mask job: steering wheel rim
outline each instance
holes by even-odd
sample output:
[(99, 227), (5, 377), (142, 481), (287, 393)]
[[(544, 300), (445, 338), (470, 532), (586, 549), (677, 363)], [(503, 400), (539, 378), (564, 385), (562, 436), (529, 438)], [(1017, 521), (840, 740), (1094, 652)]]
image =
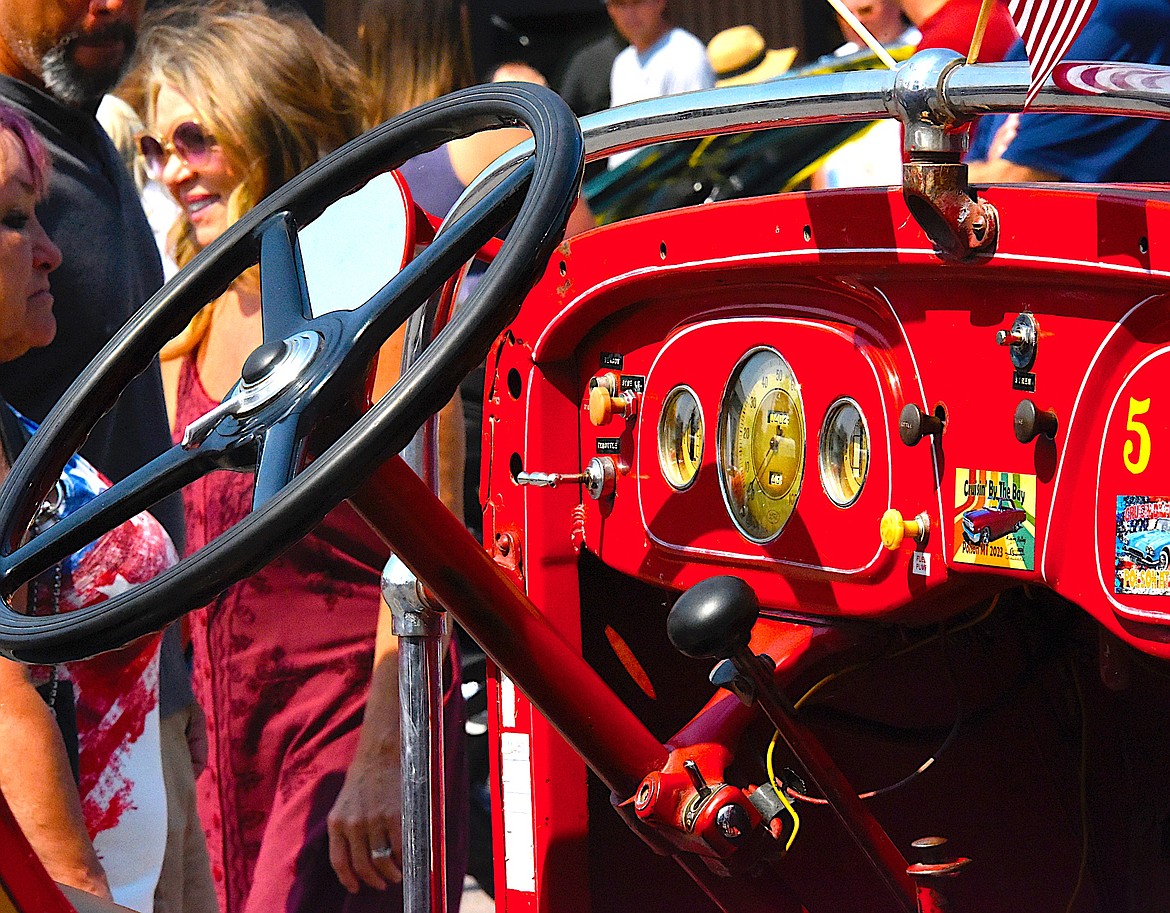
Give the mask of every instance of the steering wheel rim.
[[(355, 139), (271, 195), (221, 236), (148, 302), (99, 353), (47, 417), (15, 463), (0, 496), (0, 653), (25, 662), (58, 663), (117, 648), (210, 601), (221, 589), (254, 572), (310, 530), (384, 460), (402, 449), (430, 414), (454, 395), (460, 379), (481, 361), (493, 341), (511, 321), (561, 239), (579, 188), (585, 155), (579, 125), (565, 103), (547, 88), (519, 83), (500, 83), (464, 90), (415, 109)], [(86, 506), (28, 543), (20, 544), (34, 511), (96, 421), (133, 377), (147, 368), (164, 342), (178, 333), (202, 305), (220, 295), (239, 274), (260, 262), (265, 344), (299, 334), (320, 337), (303, 373), (252, 415), (222, 417), (189, 451), (180, 444)], [(413, 156), (483, 128), (526, 125), (535, 138), (535, 156), (358, 309), (310, 317), (295, 228), (316, 218), (333, 201)], [(161, 575), (102, 603), (53, 617), (25, 615), (11, 609), (10, 596), (37, 573), (145, 507), (163, 493), (150, 473), (162, 474), (170, 492), (216, 468), (243, 468), (256, 461), (258, 500), (251, 514)], [(373, 353), (418, 305), (511, 218), (510, 232), (464, 308), (384, 397), (299, 472), (295, 471), (308, 436), (358, 390)], [(275, 446), (287, 472), (279, 486), (262, 485), (273, 430), (282, 429)], [(273, 318), (267, 313), (270, 295), (297, 297), (301, 315), (272, 302)]]

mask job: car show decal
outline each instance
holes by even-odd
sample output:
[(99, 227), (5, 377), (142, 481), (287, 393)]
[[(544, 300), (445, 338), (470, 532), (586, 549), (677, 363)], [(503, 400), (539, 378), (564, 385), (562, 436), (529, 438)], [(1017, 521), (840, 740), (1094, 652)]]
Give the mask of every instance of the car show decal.
[(1140, 495), (1119, 495), (1117, 499), (1115, 565), (1115, 593), (1121, 595), (1170, 595), (1170, 498), (1158, 498)]
[(960, 468), (956, 470), (955, 503), (956, 507), (954, 560), (958, 563), (1031, 571), (1035, 566), (1035, 545), (1036, 475)]

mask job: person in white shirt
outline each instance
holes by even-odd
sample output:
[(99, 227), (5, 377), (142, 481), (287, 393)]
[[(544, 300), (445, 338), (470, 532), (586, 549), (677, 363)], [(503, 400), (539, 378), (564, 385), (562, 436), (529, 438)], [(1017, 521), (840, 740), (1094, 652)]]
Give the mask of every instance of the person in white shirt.
[[(673, 27), (667, 17), (667, 0), (604, 0), (607, 10), (617, 30), (631, 44), (614, 59), (610, 82), (612, 107), (646, 99), (714, 87), (715, 76), (707, 60), (705, 45), (693, 35), (680, 28)], [(631, 152), (610, 157), (611, 168), (628, 158)]]
[[(811, 189), (900, 185), (902, 178), (902, 129), (898, 120), (886, 119), (874, 122), (862, 132), (827, 156), (811, 181)], [(921, 37), (916, 28), (907, 25), (898, 0), (844, 0), (846, 6), (883, 46), (916, 45)], [(867, 45), (845, 20), (837, 17), (846, 42), (834, 51), (834, 55), (843, 57), (866, 49)]]

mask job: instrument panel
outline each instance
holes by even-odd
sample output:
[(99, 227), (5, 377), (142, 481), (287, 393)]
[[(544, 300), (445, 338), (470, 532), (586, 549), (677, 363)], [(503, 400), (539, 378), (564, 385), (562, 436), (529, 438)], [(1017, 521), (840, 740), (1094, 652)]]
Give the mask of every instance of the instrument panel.
[[(599, 456), (616, 450), (631, 463), (618, 488), (607, 524), (614, 528), (635, 522), (659, 552), (682, 557), (825, 569), (844, 574), (863, 573), (880, 561), (882, 549), (875, 531), (890, 503), (888, 430), (897, 419), (880, 378), (888, 373), (879, 351), (861, 343), (855, 327), (829, 321), (765, 316), (703, 320), (679, 328), (660, 345), (624, 353), (620, 385), (641, 390), (624, 410), (591, 427)], [(880, 429), (881, 440), (872, 441), (870, 428)], [(607, 437), (620, 429), (631, 437)]]
[[(1038, 583), (1080, 604), (1125, 641), (1170, 654), (1170, 560), (1165, 405), (1160, 397), (1170, 343), (1162, 290), (1170, 286), (1170, 270), (1134, 260), (1153, 230), (1148, 201), (1120, 197), (1106, 201), (1113, 234), (1055, 241), (1043, 232), (1006, 235), (992, 260), (940, 264), (895, 194), (787, 198), (683, 211), (584, 236), (565, 247), (498, 351), (492, 439), (497, 458), (489, 510), (538, 535), (537, 555), (559, 542), (567, 552), (534, 565), (532, 544), (526, 554), (530, 575), (558, 572), (568, 555), (588, 551), (616, 572), (677, 591), (714, 574), (739, 575), (755, 589), (765, 610), (930, 624), (1006, 587)], [(1099, 196), (1047, 193), (1067, 224), (1091, 224), (1103, 212)], [(1034, 210), (1038, 190), (995, 189), (1001, 217), (1025, 218)]]

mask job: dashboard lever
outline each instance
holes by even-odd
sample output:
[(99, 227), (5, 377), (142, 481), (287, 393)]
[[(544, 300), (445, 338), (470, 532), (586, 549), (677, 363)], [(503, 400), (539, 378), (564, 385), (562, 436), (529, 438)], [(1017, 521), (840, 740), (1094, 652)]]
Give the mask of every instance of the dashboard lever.
[(1013, 425), (1016, 438), (1022, 443), (1028, 443), (1042, 435), (1050, 440), (1055, 438), (1059, 425), (1058, 418), (1054, 411), (1038, 409), (1030, 399), (1023, 399), (1018, 405), (1014, 414)]
[(943, 429), (943, 422), (937, 415), (924, 412), (916, 403), (908, 403), (903, 409), (899, 418), (899, 434), (902, 441), (906, 446), (916, 446), (924, 437), (939, 435)]
[(520, 485), (528, 485), (536, 487), (545, 487), (554, 488), (559, 484), (566, 482), (581, 483), (585, 481), (585, 472), (575, 474), (563, 473), (528, 472), (523, 471), (518, 473), (515, 478), (516, 483)]
[(591, 497), (596, 500), (612, 495), (616, 487), (617, 470), (615, 460), (607, 457), (593, 457), (583, 473), (555, 473), (522, 471), (515, 474), (515, 482), (519, 485), (554, 488), (560, 484), (583, 484)]

